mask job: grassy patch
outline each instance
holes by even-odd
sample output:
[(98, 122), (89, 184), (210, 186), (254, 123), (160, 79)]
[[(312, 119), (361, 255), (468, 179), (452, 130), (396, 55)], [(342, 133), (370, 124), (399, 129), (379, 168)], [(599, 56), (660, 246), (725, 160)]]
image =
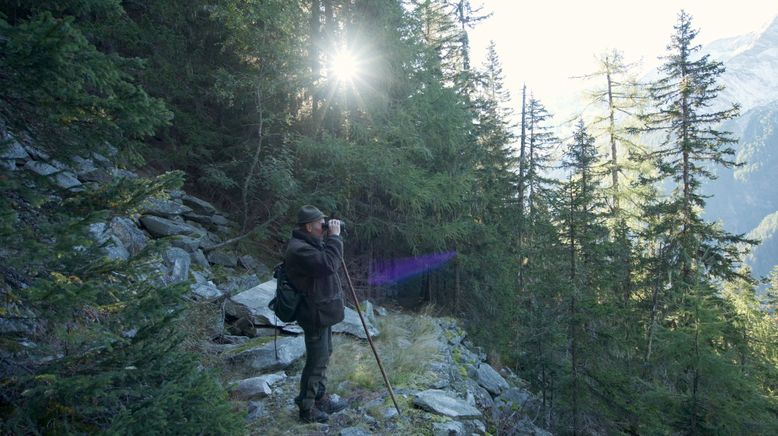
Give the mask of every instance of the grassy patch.
[[(441, 359), (438, 343), (438, 328), (435, 322), (427, 317), (392, 314), (378, 319), (378, 324), (381, 334), (374, 342), (386, 372), (393, 387), (417, 387), (430, 380), (433, 375), (428, 368), (430, 362)], [(384, 382), (374, 356), (367, 341), (359, 341), (345, 336), (336, 336), (333, 340), (334, 351), (328, 370), (328, 377), (333, 387), (345, 381), (351, 385), (373, 391), (384, 389)]]
[[(228, 352), (227, 355), (231, 355), (233, 356), (247, 350), (259, 347), (268, 343), (272, 342), (275, 338), (272, 336), (261, 336), (252, 338)], [(284, 337), (279, 334), (278, 341)]]

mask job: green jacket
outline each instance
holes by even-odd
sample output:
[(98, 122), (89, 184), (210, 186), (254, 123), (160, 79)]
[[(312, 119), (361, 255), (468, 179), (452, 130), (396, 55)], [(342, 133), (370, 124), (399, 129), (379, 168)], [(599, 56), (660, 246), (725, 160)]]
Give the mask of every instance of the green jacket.
[(319, 328), (336, 324), (344, 319), (344, 307), (340, 279), (337, 272), (340, 268), (343, 251), (343, 242), (339, 236), (328, 236), (325, 241), (321, 241), (296, 228), (287, 246), (285, 254), (285, 266), (288, 279), (295, 288), (304, 295), (298, 308), (297, 321), (302, 327)]

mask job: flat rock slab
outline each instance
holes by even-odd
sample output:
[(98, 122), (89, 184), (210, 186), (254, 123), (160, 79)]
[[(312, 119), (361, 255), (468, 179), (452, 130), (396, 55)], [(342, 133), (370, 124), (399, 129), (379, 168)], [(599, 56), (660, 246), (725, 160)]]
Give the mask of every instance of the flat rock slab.
[(139, 253), (146, 247), (148, 238), (136, 225), (131, 219), (124, 217), (114, 217), (110, 223), (110, 230), (121, 242), (132, 256), (137, 255)]
[[(12, 137), (3, 135), (3, 136), (0, 140), (0, 158), (8, 160), (26, 161), (32, 158), (30, 156), (22, 145), (15, 141)], [(12, 141), (9, 143), (6, 141)]]
[[(332, 331), (336, 333), (346, 333), (364, 339), (368, 339), (363, 326), (361, 323), (358, 313), (354, 310), (346, 306), (345, 311), (345, 319), (332, 327)], [(365, 317), (366, 324), (370, 333), (371, 337), (377, 337), (380, 333), (378, 329)]]
[(244, 399), (263, 398), (272, 394), (272, 386), (273, 384), (286, 378), (286, 375), (282, 372), (264, 375), (234, 382), (231, 385), (230, 390), (237, 396)]
[(192, 209), (182, 204), (175, 201), (155, 198), (147, 198), (141, 205), (142, 212), (145, 214), (163, 217), (170, 218), (190, 212)]
[[(237, 318), (245, 317), (255, 325), (269, 325), (281, 327), (286, 331), (298, 334), (303, 330), (294, 324), (288, 324), (280, 321), (268, 307), (269, 302), (275, 297), (276, 280), (272, 279), (259, 285), (233, 296), (228, 299), (225, 306), (226, 313)], [(354, 310), (346, 307), (344, 321), (333, 326), (332, 331), (336, 333), (344, 333), (366, 339), (367, 337), (358, 315)], [(373, 338), (379, 335), (379, 330), (367, 321), (368, 330)]]
[(433, 425), (433, 436), (461, 436), (466, 434), (465, 426), (463, 423), (456, 421), (450, 421), (442, 423), (437, 423)]
[(206, 254), (206, 256), (210, 263), (230, 267), (236, 267), (238, 263), (238, 259), (236, 255), (228, 252), (219, 250), (215, 250)]
[(216, 208), (210, 203), (206, 201), (190, 195), (186, 194), (182, 196), (183, 203), (191, 208), (195, 213), (207, 215), (211, 215), (217, 212)]
[(62, 170), (54, 166), (44, 162), (30, 160), (25, 164), (25, 168), (42, 176), (54, 176), (54, 180), (57, 185), (65, 189), (79, 188), (82, 184), (72, 172)]
[(192, 292), (197, 299), (209, 301), (221, 298), (224, 294), (221, 290), (217, 288), (213, 282), (209, 281), (208, 282), (192, 284), (190, 288)]
[(431, 389), (421, 392), (415, 393), (413, 402), (416, 406), (433, 413), (454, 418), (481, 418), (481, 412), (463, 400), (453, 397), (450, 393), (440, 390)]
[(263, 283), (231, 297), (226, 301), (225, 308), (226, 313), (237, 318), (247, 318), (255, 325), (269, 325), (283, 327), (286, 323), (278, 319), (272, 311), (268, 307), (269, 302), (274, 298), (276, 287), (276, 280), (274, 279)]
[(145, 215), (140, 218), (141, 223), (154, 237), (161, 237), (177, 235), (191, 235), (205, 233), (187, 224), (152, 215)]
[(169, 268), (169, 274), (167, 278), (167, 283), (180, 283), (188, 280), (191, 261), (190, 255), (185, 251), (176, 247), (168, 247), (163, 256), (165, 266)]
[(486, 389), (491, 394), (495, 396), (499, 395), (504, 391), (510, 388), (510, 387), (506, 380), (495, 370), (488, 364), (484, 363), (481, 363), (476, 370), (476, 376), (475, 378), (479, 385)]
[[(302, 358), (305, 352), (305, 345), (303, 337), (299, 336), (293, 337), (282, 337), (278, 339), (275, 346), (273, 340), (261, 345), (254, 347), (247, 347), (243, 346), (230, 353), (229, 358), (235, 362), (245, 362), (253, 369), (261, 371), (267, 371), (286, 368), (299, 359)], [(276, 356), (276, 347), (277, 345), (278, 359)]]

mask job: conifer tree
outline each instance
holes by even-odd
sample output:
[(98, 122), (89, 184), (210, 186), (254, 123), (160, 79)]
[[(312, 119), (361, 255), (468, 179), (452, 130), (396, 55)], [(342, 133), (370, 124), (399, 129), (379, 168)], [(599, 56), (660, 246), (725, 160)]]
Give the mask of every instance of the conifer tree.
[(694, 269), (700, 266), (715, 277), (730, 277), (735, 274), (734, 265), (738, 260), (734, 244), (743, 240), (702, 221), (700, 214), (706, 203), (699, 187), (703, 181), (714, 177), (711, 167), (715, 165), (734, 166), (732, 146), (736, 141), (729, 132), (718, 130), (718, 124), (737, 115), (738, 107), (734, 105), (717, 110), (713, 109), (716, 97), (722, 88), (716, 81), (724, 70), (722, 63), (710, 60), (708, 55), (699, 55), (700, 46), (693, 43), (698, 32), (691, 27), (691, 17), (682, 10), (664, 62), (659, 71), (665, 75), (651, 85), (650, 92), (658, 110), (646, 115), (648, 131), (662, 134), (662, 143), (647, 156), (657, 167), (656, 177), (646, 177), (647, 181), (669, 180), (674, 183), (674, 192), (653, 207), (662, 218), (658, 230), (666, 235), (671, 244), (670, 251), (678, 260), (681, 285), (690, 285)]
[(608, 351), (603, 341), (592, 341), (591, 336), (609, 337), (612, 333), (607, 322), (600, 318), (600, 314), (609, 312), (612, 319), (619, 315), (613, 312), (613, 297), (608, 288), (607, 275), (601, 273), (610, 267), (605, 261), (608, 244), (608, 232), (605, 226), (606, 201), (599, 183), (604, 174), (598, 165), (600, 157), (596, 147), (594, 137), (589, 134), (581, 118), (573, 133), (572, 141), (565, 149), (562, 167), (569, 171), (568, 179), (559, 189), (556, 204), (556, 213), (560, 228), (560, 235), (565, 246), (567, 266), (564, 271), (567, 283), (559, 298), (568, 304), (567, 326), (568, 368), (565, 379), (565, 400), (570, 410), (571, 419), (565, 427), (575, 434), (583, 430), (583, 416), (593, 413), (595, 398), (589, 394), (590, 387), (596, 383)]
[(516, 254), (519, 268), (519, 285), (517, 289), (517, 314), (516, 333), (520, 350), (532, 350), (529, 355), (518, 355), (516, 359), (540, 394), (544, 424), (550, 425), (556, 413), (559, 377), (564, 371), (564, 362), (562, 356), (566, 353), (565, 332), (563, 320), (567, 313), (558, 303), (559, 289), (564, 286), (564, 280), (557, 272), (564, 268), (565, 251), (553, 222), (554, 180), (547, 174), (552, 168), (552, 150), (558, 144), (549, 124), (551, 116), (539, 100), (530, 96), (524, 114), (523, 139), (524, 154), (519, 164), (525, 171), (519, 182), (524, 194), (522, 208), (525, 212), (521, 216), (518, 250)]
[(540, 203), (549, 200), (553, 180), (548, 176), (548, 172), (551, 168), (552, 150), (557, 145), (558, 141), (553, 132), (550, 123), (552, 116), (538, 99), (530, 96), (527, 105), (525, 117), (526, 142), (525, 171), (523, 184), (526, 194), (525, 205), (529, 217), (532, 221)]
[[(671, 404), (663, 420), (672, 428), (691, 434), (707, 433), (717, 428), (741, 433), (750, 425), (748, 417), (725, 416), (719, 405), (728, 395), (733, 402), (747, 401), (748, 390), (728, 393), (713, 381), (737, 377), (737, 368), (724, 358), (720, 337), (725, 334), (726, 324), (721, 322), (723, 309), (716, 287), (716, 279), (743, 277), (735, 268), (739, 260), (737, 244), (747, 242), (740, 236), (728, 234), (719, 227), (702, 220), (701, 211), (705, 204), (700, 188), (702, 181), (711, 178), (713, 165), (733, 166), (731, 145), (736, 141), (728, 132), (719, 130), (716, 125), (737, 115), (737, 105), (715, 110), (716, 97), (721, 88), (716, 81), (723, 71), (723, 65), (699, 54), (699, 46), (693, 44), (697, 31), (692, 28), (691, 17), (682, 10), (660, 71), (663, 75), (651, 85), (651, 94), (657, 110), (647, 116), (649, 131), (661, 133), (662, 142), (648, 157), (657, 167), (656, 175), (645, 177), (644, 181), (666, 181), (672, 184), (673, 191), (645, 207), (648, 224), (646, 235), (656, 249), (653, 262), (656, 267), (649, 273), (654, 281), (647, 329), (644, 368), (657, 390), (654, 395), (669, 387), (662, 398)], [(741, 379), (745, 387), (750, 381)]]
[(635, 142), (634, 132), (638, 125), (638, 119), (647, 103), (646, 89), (634, 77), (634, 65), (625, 62), (621, 53), (615, 49), (598, 57), (598, 70), (582, 78), (597, 81), (589, 95), (595, 111), (591, 123), (592, 132), (601, 142), (601, 147), (609, 152), (606, 160), (609, 171), (610, 214), (609, 225), (614, 242), (611, 255), (615, 260), (609, 270), (615, 283), (614, 292), (620, 294), (626, 304), (632, 289), (631, 277), (634, 266), (633, 253), (634, 249), (630, 236), (630, 229), (637, 225), (635, 217), (640, 211), (634, 206), (640, 203), (646, 192), (638, 192), (633, 182), (641, 171), (651, 171), (647, 165), (642, 168), (630, 157), (642, 149)]

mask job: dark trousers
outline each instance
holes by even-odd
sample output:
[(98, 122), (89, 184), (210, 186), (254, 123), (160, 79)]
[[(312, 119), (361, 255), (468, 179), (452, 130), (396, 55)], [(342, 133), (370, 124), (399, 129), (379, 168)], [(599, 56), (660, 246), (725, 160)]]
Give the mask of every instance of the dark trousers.
[(326, 388), (326, 371), (330, 356), (332, 352), (332, 336), (331, 327), (317, 328), (307, 328), (303, 327), (304, 332), (306, 351), (306, 361), (302, 374), (300, 384), (300, 392), (297, 398), (297, 403), (301, 410), (309, 410), (314, 404), (315, 400), (320, 398), (324, 395)]

